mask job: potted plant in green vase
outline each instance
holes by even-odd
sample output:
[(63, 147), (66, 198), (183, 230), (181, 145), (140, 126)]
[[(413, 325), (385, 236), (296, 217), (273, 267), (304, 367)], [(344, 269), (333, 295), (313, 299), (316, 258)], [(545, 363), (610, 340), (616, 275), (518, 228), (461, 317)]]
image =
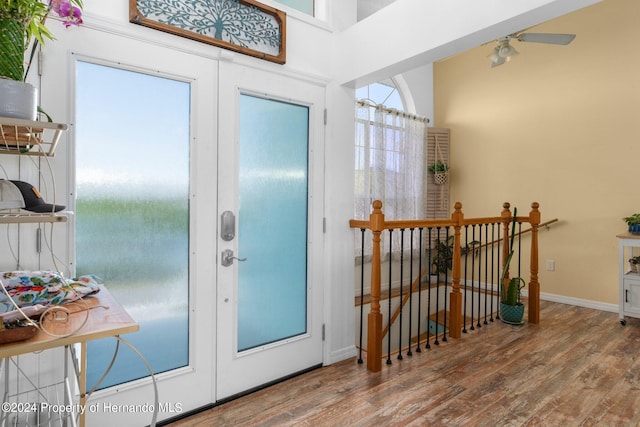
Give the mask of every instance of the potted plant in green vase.
[(628, 217), (623, 218), (623, 220), (627, 223), (628, 227), (628, 231), (632, 234), (640, 234), (640, 213), (636, 213)]
[(448, 178), (448, 174), (449, 168), (447, 164), (443, 162), (438, 160), (438, 161), (432, 164), (428, 168), (428, 172), (433, 173), (434, 183), (440, 185), (447, 183)]
[[(452, 269), (454, 249), (454, 236), (450, 235), (446, 241), (442, 240), (435, 240), (433, 248), (428, 250), (432, 253), (431, 260), (431, 275), (437, 275), (439, 281), (444, 281), (443, 277), (448, 271)], [(480, 242), (475, 240), (470, 242), (460, 250), (461, 256), (464, 256), (470, 253), (476, 254), (479, 249)]]
[(45, 25), (45, 21), (51, 10), (59, 16), (66, 27), (82, 23), (81, 14), (82, 0), (50, 0), (46, 2), (38, 0), (0, 0), (0, 116), (4, 116), (24, 119), (35, 120), (37, 113), (37, 89), (26, 82), (25, 61), (26, 53), (31, 45), (33, 51), (38, 43), (43, 44), (46, 39), (53, 39), (52, 35)]
[(503, 268), (500, 280), (501, 291), (500, 312), (501, 320), (506, 323), (518, 325), (523, 324), (524, 306), (520, 299), (522, 289), (526, 286), (526, 282), (520, 277), (514, 277), (507, 279), (507, 275), (509, 271), (509, 266), (514, 252), (513, 248), (515, 232), (517, 209), (514, 208), (513, 218), (511, 231), (509, 252)]

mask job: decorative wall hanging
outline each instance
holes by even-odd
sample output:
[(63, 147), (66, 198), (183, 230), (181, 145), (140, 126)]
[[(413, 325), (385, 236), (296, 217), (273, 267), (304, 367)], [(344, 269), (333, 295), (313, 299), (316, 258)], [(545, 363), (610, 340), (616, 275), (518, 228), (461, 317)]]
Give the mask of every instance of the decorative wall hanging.
[(198, 41), (278, 63), (284, 64), (286, 57), (286, 13), (253, 0), (130, 0), (130, 22)]

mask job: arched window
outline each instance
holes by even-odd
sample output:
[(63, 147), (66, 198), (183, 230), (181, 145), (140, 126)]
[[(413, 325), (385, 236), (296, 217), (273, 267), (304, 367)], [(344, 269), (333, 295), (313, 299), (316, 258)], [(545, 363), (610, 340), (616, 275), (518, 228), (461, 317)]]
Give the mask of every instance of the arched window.
[(392, 79), (382, 81), (365, 86), (356, 90), (356, 128), (355, 193), (356, 197), (355, 212), (356, 218), (367, 218), (370, 212), (372, 202), (377, 199), (382, 201), (385, 214), (391, 219), (422, 218), (426, 213), (426, 201), (423, 197), (426, 155), (425, 143), (426, 123), (425, 118), (405, 113), (403, 97)]
[(380, 199), (383, 203), (383, 210), (387, 218), (392, 220), (442, 217), (443, 213), (434, 208), (441, 207), (446, 217), (448, 207), (444, 197), (445, 191), (448, 201), (448, 187), (435, 186), (433, 180), (429, 178), (428, 167), (445, 148), (448, 162), (448, 135), (446, 142), (432, 134), (433, 128), (427, 128), (428, 119), (415, 115), (413, 100), (404, 83), (400, 78), (393, 78), (356, 89), (355, 195), (354, 218), (365, 219), (370, 215), (372, 202)]
[(373, 83), (362, 87), (356, 90), (356, 100), (369, 100), (374, 104), (379, 105), (383, 105), (388, 108), (392, 108), (401, 111), (406, 111), (402, 97), (393, 79), (387, 79), (380, 82)]

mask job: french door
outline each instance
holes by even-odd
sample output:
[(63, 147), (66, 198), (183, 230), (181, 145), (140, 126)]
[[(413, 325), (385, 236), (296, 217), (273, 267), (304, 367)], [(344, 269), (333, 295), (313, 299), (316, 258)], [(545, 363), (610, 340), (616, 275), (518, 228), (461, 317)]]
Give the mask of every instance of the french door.
[[(77, 160), (75, 145), (86, 144), (108, 151), (117, 149), (113, 139), (104, 139), (108, 129), (117, 129), (119, 137), (131, 138), (129, 154), (143, 155), (122, 177), (129, 179), (148, 169), (153, 170), (155, 157), (166, 166), (154, 169), (158, 183), (172, 180), (166, 160), (176, 148), (188, 159), (188, 185), (186, 206), (188, 240), (183, 249), (170, 244), (188, 262), (188, 271), (180, 275), (187, 303), (180, 344), (183, 360), (174, 367), (162, 367), (155, 375), (161, 412), (157, 420), (169, 418), (246, 391), (322, 363), (323, 297), (322, 291), (324, 144), (324, 86), (195, 55), (139, 40), (81, 26), (81, 34), (62, 31), (55, 34), (59, 42), (47, 46), (42, 95), (43, 103), (56, 121), (73, 124), (68, 144), (60, 144), (54, 165), (58, 185), (69, 190), (67, 204), (71, 210), (78, 209), (76, 187), (77, 175), (84, 165)], [(120, 120), (105, 114), (87, 120), (85, 112), (74, 111), (78, 79), (91, 77), (104, 67), (133, 78), (164, 80), (184, 93), (188, 109), (186, 117), (188, 141), (178, 141), (164, 151), (134, 117), (147, 111), (142, 106)], [(125, 375), (93, 394), (89, 401), (102, 407), (154, 404), (154, 384), (144, 371), (128, 380)], [(148, 425), (152, 417), (149, 412), (98, 411), (87, 415), (91, 426)], [(159, 95), (138, 84), (126, 94), (109, 98), (124, 110), (134, 104), (125, 97), (155, 99)], [(154, 364), (154, 341), (161, 343), (172, 334), (155, 331), (135, 345)], [(151, 305), (152, 314), (164, 316), (167, 310), (153, 308), (152, 300), (134, 292), (134, 300), (116, 296), (125, 308)], [(68, 267), (75, 270), (77, 230), (71, 218), (68, 239)], [(90, 179), (114, 180), (115, 168), (102, 174), (91, 169)], [(114, 224), (131, 225), (132, 218), (123, 211)], [(166, 243), (155, 241), (153, 233), (147, 233), (149, 248)], [(94, 155), (96, 164), (109, 159), (108, 155)], [(110, 251), (117, 256), (134, 248), (124, 245), (125, 249)], [(147, 184), (147, 196), (158, 189), (154, 183)], [(159, 299), (169, 303), (175, 300), (169, 292)], [(132, 291), (138, 288), (137, 279), (127, 285)], [(119, 84), (115, 81), (104, 82), (104, 89)], [(162, 126), (170, 122), (159, 117), (161, 123), (147, 126)], [(95, 46), (104, 47), (96, 57)], [(152, 328), (142, 325), (140, 334)], [(151, 209), (149, 217), (162, 211)], [(119, 240), (126, 242), (128, 236), (121, 234)], [(172, 135), (176, 129), (163, 129)], [(96, 99), (96, 105), (107, 101)]]
[(221, 61), (219, 95), (218, 219), (217, 367), (216, 399), (224, 399), (322, 363), (322, 321), (323, 317), (322, 270), (322, 230), (324, 111), (324, 90), (321, 86)]

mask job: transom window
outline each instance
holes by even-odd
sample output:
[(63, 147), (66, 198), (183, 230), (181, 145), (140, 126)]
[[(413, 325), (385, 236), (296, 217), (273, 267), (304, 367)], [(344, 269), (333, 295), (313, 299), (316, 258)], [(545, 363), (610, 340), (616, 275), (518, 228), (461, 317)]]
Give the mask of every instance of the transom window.
[(273, 0), (282, 4), (292, 8), (298, 10), (311, 16), (314, 16), (314, 0)]

